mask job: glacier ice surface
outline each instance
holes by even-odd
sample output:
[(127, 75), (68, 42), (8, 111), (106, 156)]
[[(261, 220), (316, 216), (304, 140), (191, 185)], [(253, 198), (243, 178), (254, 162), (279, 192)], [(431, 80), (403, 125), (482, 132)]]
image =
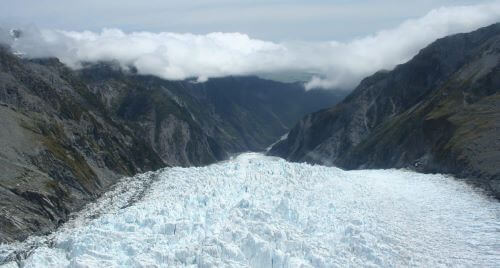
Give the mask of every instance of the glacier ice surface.
[[(450, 266), (498, 266), (500, 262), (500, 204), (462, 182), (443, 175), (427, 175), (401, 170), (377, 170), (345, 171), (336, 168), (293, 163), (255, 153), (246, 153), (227, 161), (205, 167), (169, 168), (124, 179), (95, 203), (91, 204), (57, 231), (48, 236), (31, 238), (25, 242), (0, 245), (0, 259), (6, 267), (167, 267), (189, 266), (196, 267), (343, 267), (347, 266), (376, 267), (422, 266), (427, 267)], [(26, 257), (13, 261), (12, 255), (23, 253)]]

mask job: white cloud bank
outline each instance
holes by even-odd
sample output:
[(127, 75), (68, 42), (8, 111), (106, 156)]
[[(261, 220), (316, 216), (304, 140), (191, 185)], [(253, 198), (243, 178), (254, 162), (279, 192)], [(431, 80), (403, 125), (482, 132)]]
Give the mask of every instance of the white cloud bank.
[(116, 61), (124, 67), (135, 66), (139, 73), (155, 75), (167, 79), (178, 80), (196, 76), (200, 82), (209, 78), (231, 75), (242, 75), (269, 72), (304, 71), (321, 74), (322, 78), (316, 77), (306, 84), (306, 88), (352, 88), (364, 77), (382, 69), (391, 69), (396, 65), (407, 61), (421, 49), (436, 39), (450, 34), (469, 31), (500, 21), (500, 1), (495, 1), (488, 4), (452, 7), (445, 7), (433, 10), (421, 18), (408, 20), (395, 28), (381, 31), (376, 34), (344, 43), (334, 41), (328, 42), (289, 42), (277, 43), (254, 39), (242, 33), (210, 33), (205, 35), (140, 32), (126, 33), (117, 29), (105, 29), (98, 33), (86, 31), (82, 32), (74, 32), (55, 30), (24, 29), (24, 35), (11, 44), (15, 49), (25, 53), (29, 58), (53, 56), (58, 58), (64, 63), (74, 68), (80, 67), (82, 62)]

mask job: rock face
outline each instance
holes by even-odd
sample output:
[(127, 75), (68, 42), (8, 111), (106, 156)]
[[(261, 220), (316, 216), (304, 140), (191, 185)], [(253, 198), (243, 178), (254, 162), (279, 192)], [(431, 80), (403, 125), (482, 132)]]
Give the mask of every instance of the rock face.
[(337, 166), (348, 169), (373, 168), (409, 168), (423, 172), (450, 173), (467, 179), (500, 197), (500, 23), (470, 33), (454, 35), (438, 40), (423, 50), (408, 63), (397, 66), (394, 70), (379, 72), (363, 80), (357, 88), (343, 101), (332, 108), (310, 114), (303, 118), (290, 132), (287, 139), (277, 144), (271, 149), (270, 154), (280, 156), (292, 161), (318, 163)]
[[(56, 59), (28, 60), (14, 56), (6, 47), (0, 47), (0, 227), (0, 242), (25, 239), (28, 235), (48, 233), (68, 219), (70, 213), (93, 200), (120, 178), (170, 165), (191, 166), (204, 165), (227, 158), (229, 154), (249, 150), (262, 150), (287, 131), (302, 116), (315, 110), (333, 105), (339, 97), (327, 92), (306, 92), (297, 84), (285, 84), (248, 77), (215, 79), (203, 84), (195, 84), (187, 81), (175, 82), (123, 72), (109, 64), (96, 64), (78, 71), (71, 71)], [(292, 113), (284, 113), (292, 103), (296, 103)]]

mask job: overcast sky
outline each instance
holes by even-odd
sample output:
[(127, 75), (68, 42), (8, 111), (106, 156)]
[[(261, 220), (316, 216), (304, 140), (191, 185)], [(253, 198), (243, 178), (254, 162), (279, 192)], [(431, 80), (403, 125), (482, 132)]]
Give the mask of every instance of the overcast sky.
[[(290, 0), (185, 0), (181, 1), (159, 0), (140, 1), (136, 0), (14, 0), (3, 0), (0, 12), (0, 41), (9, 43), (16, 51), (21, 52), (27, 57), (56, 57), (72, 68), (81, 68), (82, 62), (115, 61), (125, 68), (134, 66), (140, 74), (151, 74), (167, 79), (178, 80), (195, 77), (201, 82), (213, 77), (282, 72), (314, 73), (319, 74), (306, 84), (306, 88), (353, 88), (363, 78), (381, 69), (389, 70), (413, 57), (418, 51), (437, 39), (452, 34), (471, 31), (500, 21), (500, 0), (423, 0), (413, 1), (391, 0), (310, 0), (306, 1)], [(24, 33), (19, 39), (13, 40), (6, 30), (13, 27), (20, 27)]]
[(186, 32), (200, 34), (215, 32), (236, 32), (245, 33), (254, 38), (274, 41), (297, 40), (334, 40), (343, 41), (373, 33), (379, 30), (395, 27), (405, 20), (422, 16), (431, 10), (444, 6), (475, 4), (492, 1), (471, 0), (297, 0), (149, 0), (2, 0), (2, 7), (0, 11), (0, 22), (18, 24), (34, 24), (41, 28), (82, 31), (83, 30), (99, 31), (103, 28), (117, 28), (128, 31), (175, 32), (181, 33)]

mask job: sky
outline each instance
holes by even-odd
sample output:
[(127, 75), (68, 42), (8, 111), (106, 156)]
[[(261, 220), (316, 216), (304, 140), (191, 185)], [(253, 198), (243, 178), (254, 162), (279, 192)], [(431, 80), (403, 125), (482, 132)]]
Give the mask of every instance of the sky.
[(247, 34), (253, 38), (278, 42), (294, 40), (322, 41), (333, 40), (344, 41), (374, 33), (379, 30), (394, 27), (407, 19), (421, 17), (433, 9), (448, 6), (487, 3), (492, 1), (472, 0), (310, 0), (176, 0), (105, 0), (1, 0), (4, 7), (0, 11), (0, 23), (10, 23), (18, 25), (34, 24), (41, 28), (80, 31), (86, 30), (98, 31), (104, 28), (118, 28), (127, 32), (134, 31), (167, 32), (204, 34), (212, 32), (238, 32)]
[(0, 25), (1, 29), (21, 28), (25, 34), (17, 40), (4, 40), (28, 57), (57, 57), (71, 68), (80, 68), (82, 62), (113, 60), (125, 68), (135, 66), (141, 74), (152, 74), (167, 79), (182, 79), (195, 77), (201, 82), (212, 77), (231, 75), (245, 75), (266, 72), (309, 72), (319, 74), (306, 84), (306, 88), (352, 88), (364, 77), (381, 69), (389, 69), (408, 60), (424, 47), (436, 39), (451, 34), (470, 31), (500, 21), (500, 0), (427, 0), (413, 1), (391, 0), (310, 0), (306, 1), (290, 0), (196, 0), (188, 1), (154, 0), (142, 1), (122, 0), (118, 1), (78, 0), (3, 0), (0, 12)]

